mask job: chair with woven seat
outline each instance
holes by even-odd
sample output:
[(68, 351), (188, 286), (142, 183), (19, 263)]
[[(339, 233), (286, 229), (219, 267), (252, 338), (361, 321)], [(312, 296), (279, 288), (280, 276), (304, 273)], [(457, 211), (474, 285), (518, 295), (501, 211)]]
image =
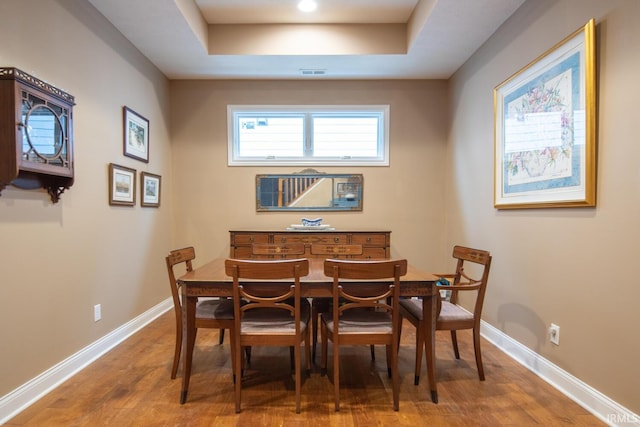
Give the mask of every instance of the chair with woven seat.
[[(333, 310), (321, 314), (322, 360), (322, 372), (326, 372), (329, 339), (333, 344), (333, 372), (335, 411), (340, 410), (339, 386), (339, 347), (345, 345), (386, 345), (388, 375), (392, 378), (393, 402), (393, 410), (399, 410), (399, 380), (398, 365), (400, 277), (407, 273), (407, 260), (389, 260), (367, 261), (326, 259), (324, 263), (324, 274), (333, 278), (332, 297)], [(377, 281), (380, 279), (391, 279), (384, 281)]]
[[(482, 361), (480, 342), (480, 323), (482, 309), (492, 257), (488, 251), (459, 246), (454, 246), (453, 251), (453, 258), (457, 260), (456, 273), (433, 275), (451, 280), (451, 285), (443, 288), (451, 293), (449, 301), (443, 300), (438, 293), (438, 310), (435, 330), (450, 330), (453, 348), (456, 359), (460, 359), (456, 330), (472, 329), (475, 356), (479, 379), (483, 382), (485, 378)], [(416, 352), (414, 384), (418, 386), (422, 361), (422, 354), (425, 343), (425, 335), (432, 325), (424, 325), (423, 318), (422, 300), (404, 299), (400, 301), (400, 313), (402, 318), (406, 318), (416, 329)], [(472, 313), (458, 305), (458, 293), (469, 291), (476, 291), (474, 307)], [(478, 279), (472, 277), (470, 272), (465, 270), (468, 264), (475, 265), (474, 274)]]
[[(195, 250), (192, 246), (177, 250), (172, 250), (166, 258), (166, 263), (174, 306), (174, 310), (176, 321), (176, 335), (174, 356), (171, 374), (171, 379), (175, 379), (178, 369), (182, 346), (182, 303), (180, 297), (180, 286), (176, 279), (176, 275), (173, 267), (184, 262), (185, 266), (185, 272), (193, 271), (192, 262), (195, 258)], [(209, 328), (220, 329), (219, 343), (223, 344), (224, 332), (225, 329), (233, 330), (234, 326), (233, 315), (233, 301), (225, 299), (206, 299), (204, 300), (199, 300), (196, 306), (195, 325), (197, 332), (197, 328)], [(231, 345), (232, 362), (234, 348), (232, 340)]]
[(300, 278), (309, 274), (309, 261), (305, 259), (279, 260), (252, 260), (226, 259), (225, 264), (225, 273), (233, 278), (233, 294), (235, 321), (235, 409), (238, 414), (241, 409), (241, 395), (242, 375), (244, 362), (242, 348), (250, 346), (287, 346), (294, 349), (294, 358), (296, 401), (296, 413), (300, 413), (301, 387), (300, 345), (304, 340), (305, 348), (306, 370), (310, 372), (310, 346), (309, 327), (310, 307), (308, 301), (301, 297)]

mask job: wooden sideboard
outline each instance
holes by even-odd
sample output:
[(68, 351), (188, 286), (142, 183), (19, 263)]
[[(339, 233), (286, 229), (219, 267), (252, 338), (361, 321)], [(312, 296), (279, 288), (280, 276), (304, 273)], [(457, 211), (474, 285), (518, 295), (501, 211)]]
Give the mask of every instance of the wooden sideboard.
[[(293, 258), (330, 258), (353, 259), (379, 259), (390, 258), (390, 231), (364, 231), (332, 230), (322, 231), (292, 230), (272, 231), (264, 230), (230, 230), (230, 257), (246, 259)], [(258, 244), (275, 244), (304, 243), (304, 255), (285, 253), (271, 255), (255, 254), (253, 250), (253, 243)], [(341, 253), (340, 247), (336, 246), (334, 252), (331, 245), (362, 245), (362, 252), (346, 251), (350, 253)], [(322, 251), (312, 251), (312, 245), (321, 246)]]

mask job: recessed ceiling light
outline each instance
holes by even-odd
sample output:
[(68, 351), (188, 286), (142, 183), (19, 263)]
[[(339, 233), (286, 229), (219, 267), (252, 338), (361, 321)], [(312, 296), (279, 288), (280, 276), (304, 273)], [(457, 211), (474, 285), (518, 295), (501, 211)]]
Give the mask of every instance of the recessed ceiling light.
[(315, 10), (317, 6), (316, 2), (313, 0), (302, 0), (298, 5), (298, 9), (304, 12), (311, 12)]

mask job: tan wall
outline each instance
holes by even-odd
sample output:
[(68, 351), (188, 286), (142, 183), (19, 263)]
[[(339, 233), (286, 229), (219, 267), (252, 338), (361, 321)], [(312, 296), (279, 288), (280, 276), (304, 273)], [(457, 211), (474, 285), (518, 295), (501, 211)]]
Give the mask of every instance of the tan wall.
[[(483, 317), (486, 321), (632, 411), (640, 414), (640, 401), (638, 390), (640, 343), (636, 329), (640, 321), (640, 288), (637, 277), (640, 206), (640, 176), (637, 163), (640, 153), (637, 134), (640, 62), (640, 3), (636, 0), (536, 0), (527, 2), (474, 56), (452, 79), (451, 105), (453, 119), (448, 157), (452, 167), (447, 186), (454, 196), (446, 202), (453, 208), (447, 224), (448, 243), (472, 244), (491, 250), (494, 259)], [(597, 28), (599, 99), (598, 206), (594, 208), (499, 211), (493, 208), (493, 88), (515, 72), (590, 20), (595, 17)], [(561, 327), (560, 346), (550, 345), (546, 329), (552, 321)]]
[(292, 213), (255, 212), (255, 175), (267, 173), (290, 173), (300, 171), (305, 167), (227, 167), (227, 104), (390, 104), (391, 167), (321, 167), (320, 172), (362, 173), (364, 177), (364, 208), (362, 212), (312, 213), (305, 217), (323, 216), (324, 222), (343, 229), (391, 229), (391, 250), (393, 256), (406, 257), (425, 268), (441, 262), (442, 254), (444, 212), (442, 208), (444, 196), (441, 177), (444, 172), (441, 160), (445, 151), (447, 114), (446, 101), (447, 87), (444, 81), (171, 81), (172, 118), (171, 122), (175, 177), (174, 181), (176, 209), (176, 235), (178, 245), (195, 244), (200, 262), (212, 257), (228, 255), (229, 229), (264, 228), (283, 229), (293, 223), (299, 223), (304, 214)]
[[(526, 3), (452, 79), (450, 92), (443, 81), (176, 81), (170, 83), (87, 2), (78, 0), (1, 0), (0, 5), (0, 65), (19, 67), (75, 95), (76, 184), (53, 206), (44, 193), (6, 188), (0, 198), (0, 257), (3, 276), (0, 303), (0, 397), (169, 296), (162, 258), (169, 247), (194, 244), (200, 261), (227, 254), (229, 228), (283, 228), (300, 220), (301, 213), (255, 213), (255, 173), (294, 172), (303, 168), (227, 167), (226, 104), (260, 103), (347, 104), (391, 104), (391, 167), (321, 168), (325, 171), (364, 173), (364, 212), (323, 214), (325, 221), (339, 228), (383, 228), (392, 230), (392, 252), (425, 268), (442, 270), (449, 265), (449, 248), (456, 243), (488, 248), (495, 255), (484, 314), (485, 320), (638, 414), (640, 406), (635, 388), (640, 352), (635, 325), (640, 321), (636, 306), (640, 296), (634, 270), (640, 208), (635, 119), (640, 88), (634, 81), (640, 70), (638, 51), (640, 3), (635, 0), (534, 0)], [(590, 209), (498, 211), (493, 208), (493, 120), (492, 90), (496, 85), (592, 17), (598, 22), (599, 74), (599, 127), (598, 208)], [(107, 163), (112, 162), (163, 175), (162, 208), (152, 209), (110, 207), (107, 203)], [(151, 120), (151, 160), (148, 165), (122, 156), (122, 105), (129, 106)], [(561, 325), (561, 346), (550, 346), (545, 331), (551, 321)], [(93, 324), (93, 304), (103, 306), (103, 321)]]
[[(17, 67), (74, 95), (77, 104), (74, 110), (75, 154), (75, 184), (63, 194), (58, 204), (51, 204), (46, 192), (19, 190), (8, 186), (0, 196), (0, 265), (2, 273), (0, 297), (0, 396), (4, 395), (157, 304), (169, 296), (163, 257), (170, 247), (171, 201), (171, 178), (168, 121), (168, 81), (85, 0), (3, 0), (0, 4), (0, 65)], [(162, 208), (112, 207), (108, 205), (108, 162), (163, 175)], [(148, 165), (122, 156), (122, 108), (124, 104), (150, 119), (151, 151)], [(95, 324), (93, 320), (93, 304), (101, 304), (103, 320)]]

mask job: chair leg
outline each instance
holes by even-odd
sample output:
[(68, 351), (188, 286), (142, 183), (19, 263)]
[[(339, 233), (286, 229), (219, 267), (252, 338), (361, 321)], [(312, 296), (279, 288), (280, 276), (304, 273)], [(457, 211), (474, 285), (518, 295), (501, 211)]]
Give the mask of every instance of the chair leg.
[(318, 320), (319, 314), (316, 308), (312, 302), (311, 308), (312, 336), (312, 343), (311, 356), (314, 363), (315, 363), (316, 349), (317, 340), (318, 334)]
[[(241, 357), (242, 365), (241, 363), (240, 374), (242, 378), (244, 375), (245, 366), (248, 364), (248, 361), (246, 357), (243, 357), (242, 350), (241, 348)], [(244, 355), (246, 355), (247, 347), (244, 347)]]
[(339, 386), (340, 377), (339, 372), (339, 346), (334, 341), (333, 350), (333, 370), (334, 392), (334, 398), (335, 410), (337, 413), (340, 409)]
[(400, 384), (398, 368), (398, 355), (399, 347), (396, 343), (392, 343), (391, 347), (391, 367), (393, 394), (393, 407), (395, 411), (399, 411), (399, 392)]
[(301, 376), (300, 353), (300, 347), (299, 343), (292, 348), (295, 359), (295, 381), (296, 403), (296, 413), (298, 414), (300, 413), (301, 399)]
[(375, 347), (374, 345), (370, 345), (371, 360), (374, 361), (375, 361)]
[(327, 374), (328, 342), (327, 331), (322, 323), (321, 330), (321, 336), (322, 344), (321, 351), (322, 349), (321, 360), (321, 376), (325, 375)]
[(246, 346), (245, 349), (246, 358), (247, 364), (250, 364), (251, 360), (251, 346)]
[(177, 374), (178, 367), (181, 353), (182, 343), (182, 325), (181, 318), (177, 316), (176, 329), (176, 338), (173, 363), (171, 374), (171, 379), (175, 379)]
[(235, 412), (240, 414), (241, 408), (241, 393), (242, 373), (244, 362), (242, 348), (237, 340), (234, 339), (236, 348), (235, 352), (235, 372), (234, 370), (235, 378)]
[(414, 385), (419, 385), (423, 353), (423, 349), (425, 345), (424, 331), (421, 325), (416, 325), (416, 342), (415, 347), (416, 349), (415, 364)]
[(298, 346), (290, 346), (290, 370), (291, 372), (295, 372), (296, 360), (296, 347), (300, 347)]
[(473, 329), (473, 334), (474, 348), (477, 367), (480, 381), (484, 381), (485, 379), (481, 354), (480, 341), (480, 337), (479, 328), (477, 327)]
[(234, 329), (230, 329), (230, 350), (232, 365), (232, 372), (234, 384), (235, 384), (236, 377), (235, 379), (236, 372), (236, 359), (235, 354), (236, 350), (235, 339), (235, 334), (233, 330)]
[(392, 345), (386, 345), (386, 356), (387, 368), (388, 378), (392, 378)]
[(455, 330), (451, 330), (451, 336), (454, 353), (456, 359), (460, 359), (459, 351), (458, 346), (457, 339), (457, 335)]
[(310, 332), (311, 332), (308, 327), (305, 332), (304, 340), (305, 342), (305, 351), (306, 371), (307, 377), (310, 377), (311, 373), (311, 359), (310, 338)]
[(219, 345), (222, 345), (224, 341), (225, 329), (223, 328), (221, 328), (219, 332)]

